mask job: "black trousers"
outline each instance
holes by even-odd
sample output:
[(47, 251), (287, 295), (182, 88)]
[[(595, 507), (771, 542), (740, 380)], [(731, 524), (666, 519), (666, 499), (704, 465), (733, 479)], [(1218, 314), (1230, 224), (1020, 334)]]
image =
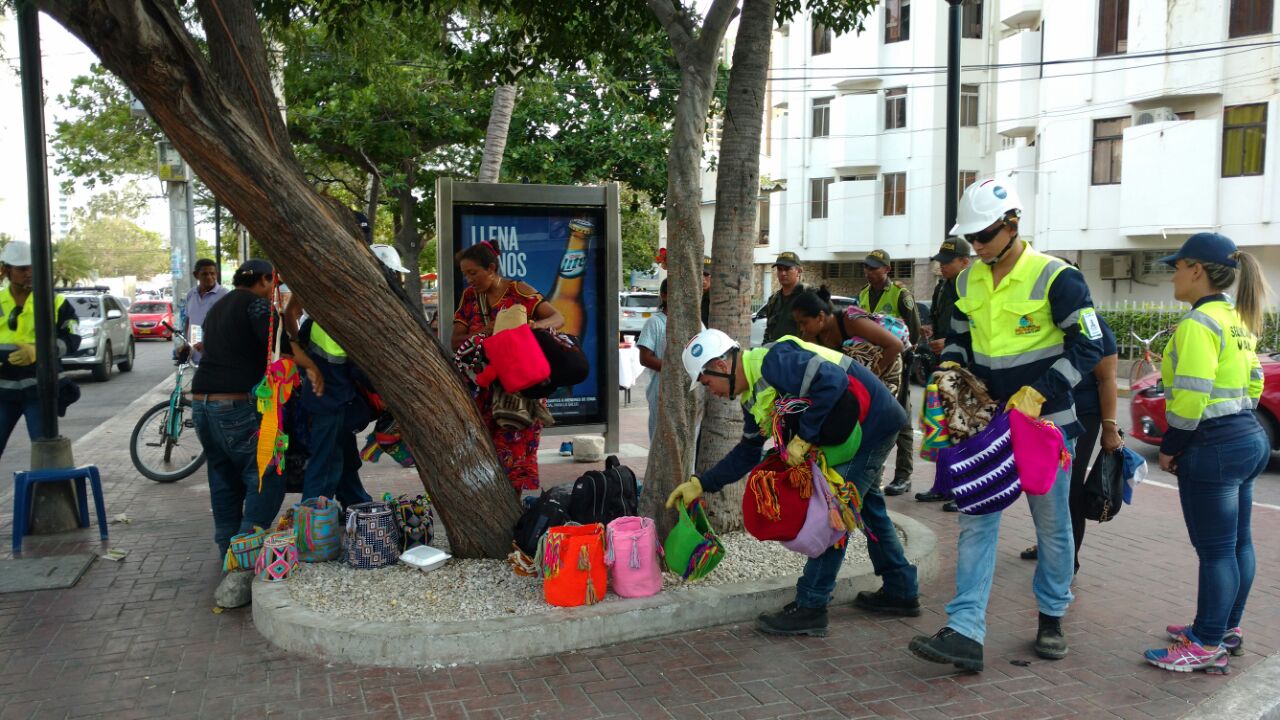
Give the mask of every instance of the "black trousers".
[(1079, 569), (1079, 552), (1084, 538), (1086, 522), (1084, 515), (1084, 499), (1083, 486), (1089, 470), (1091, 460), (1099, 440), (1101, 419), (1099, 415), (1080, 415), (1078, 419), (1083, 427), (1083, 433), (1076, 439), (1075, 454), (1072, 467), (1069, 505), (1075, 548), (1075, 569)]
[(894, 481), (910, 481), (914, 463), (914, 424), (912, 420), (911, 403), (911, 385), (908, 379), (908, 364), (904, 362), (903, 376), (901, 380), (897, 399), (901, 406), (906, 410), (908, 421), (900, 431), (895, 442), (896, 450)]

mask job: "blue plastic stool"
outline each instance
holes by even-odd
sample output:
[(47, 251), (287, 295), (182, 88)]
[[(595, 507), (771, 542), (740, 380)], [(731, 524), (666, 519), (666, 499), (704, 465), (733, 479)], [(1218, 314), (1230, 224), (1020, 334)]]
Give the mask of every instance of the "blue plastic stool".
[(78, 525), (83, 528), (89, 526), (88, 504), (86, 478), (92, 488), (101, 540), (107, 541), (108, 533), (105, 506), (99, 472), (96, 466), (88, 465), (74, 468), (66, 468), (20, 471), (14, 473), (15, 481), (13, 533), (12, 548), (15, 555), (21, 552), (23, 537), (29, 532), (31, 508), (33, 497), (32, 488), (35, 484), (49, 482), (74, 481), (78, 500), (79, 510)]

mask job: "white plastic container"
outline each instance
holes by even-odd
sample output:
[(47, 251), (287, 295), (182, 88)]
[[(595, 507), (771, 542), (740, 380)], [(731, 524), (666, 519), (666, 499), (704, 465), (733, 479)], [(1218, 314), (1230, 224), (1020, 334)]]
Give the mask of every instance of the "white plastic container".
[(452, 557), (447, 553), (434, 547), (423, 545), (418, 545), (400, 554), (400, 561), (424, 572), (434, 570), (446, 563)]

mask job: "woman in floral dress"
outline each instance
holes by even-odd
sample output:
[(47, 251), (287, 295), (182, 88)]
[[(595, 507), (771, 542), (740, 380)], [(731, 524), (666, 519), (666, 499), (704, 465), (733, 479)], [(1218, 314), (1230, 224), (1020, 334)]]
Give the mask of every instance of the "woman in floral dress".
[[(564, 325), (564, 318), (538, 291), (525, 283), (502, 277), (497, 253), (490, 243), (480, 243), (461, 251), (454, 257), (468, 285), (463, 293), (454, 317), (451, 344), (455, 352), (469, 340), (478, 340), (491, 334), (497, 314), (502, 310), (514, 306), (524, 306), (533, 329), (556, 329)], [(541, 412), (535, 412), (532, 423), (523, 428), (515, 429), (501, 426), (495, 419), (493, 409), (495, 386), (477, 389), (476, 401), (498, 453), (498, 457), (516, 492), (537, 490), (539, 486), (537, 455), (543, 423), (537, 416), (545, 413), (545, 402), (535, 401)]]

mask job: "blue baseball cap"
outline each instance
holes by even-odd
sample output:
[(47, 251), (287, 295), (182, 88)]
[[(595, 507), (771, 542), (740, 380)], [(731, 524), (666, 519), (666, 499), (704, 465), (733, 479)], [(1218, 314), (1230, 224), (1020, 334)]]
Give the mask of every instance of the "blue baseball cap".
[(1161, 262), (1173, 267), (1179, 259), (1192, 259), (1204, 262), (1218, 264), (1233, 268), (1237, 268), (1237, 261), (1230, 257), (1237, 251), (1237, 247), (1231, 239), (1219, 233), (1207, 232), (1202, 232), (1189, 237), (1176, 253), (1160, 258)]

